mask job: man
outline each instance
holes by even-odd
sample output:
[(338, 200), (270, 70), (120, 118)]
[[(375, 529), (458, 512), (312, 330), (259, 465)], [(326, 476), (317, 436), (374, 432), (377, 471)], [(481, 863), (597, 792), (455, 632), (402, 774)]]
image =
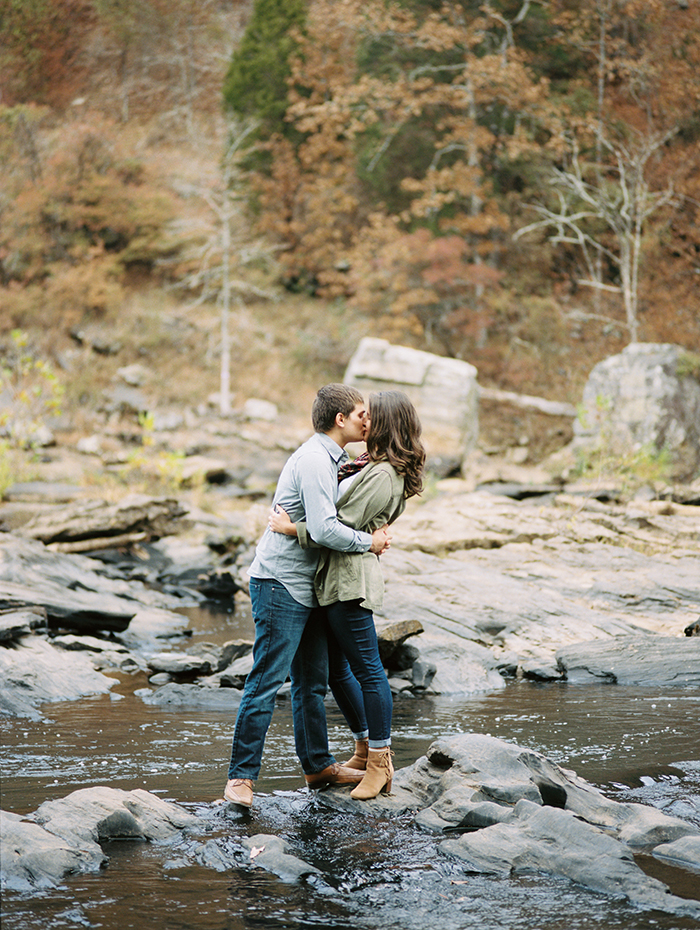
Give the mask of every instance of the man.
[[(319, 549), (302, 549), (295, 538), (266, 529), (249, 570), (251, 600), (256, 628), (252, 670), (247, 678), (236, 721), (224, 799), (248, 808), (253, 804), (253, 784), (259, 774), (265, 737), (271, 720), (277, 692), (287, 678), (309, 617), (317, 604), (313, 584)], [(282, 506), (293, 521), (305, 520), (308, 532), (319, 546), (350, 552), (372, 551), (379, 554), (387, 549), (391, 540), (385, 526), (370, 535), (352, 529), (338, 522), (336, 507), (339, 466), (347, 459), (346, 444), (363, 440), (367, 414), (359, 391), (342, 384), (329, 384), (319, 390), (311, 411), (315, 434), (291, 456), (280, 475), (272, 507)], [(309, 786), (357, 783), (365, 774), (339, 765), (328, 750), (323, 687), (305, 686), (302, 676), (293, 682), (295, 745)], [(304, 661), (327, 662), (323, 642), (308, 636)]]

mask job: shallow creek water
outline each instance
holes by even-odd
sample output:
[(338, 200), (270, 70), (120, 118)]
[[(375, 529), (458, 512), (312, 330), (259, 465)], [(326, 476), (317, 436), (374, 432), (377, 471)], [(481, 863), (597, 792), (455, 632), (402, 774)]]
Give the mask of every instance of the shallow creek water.
[[(150, 844), (117, 841), (105, 845), (110, 865), (98, 875), (71, 877), (61, 889), (29, 895), (6, 894), (2, 906), (2, 930), (82, 928), (172, 930), (241, 930), (261, 927), (284, 930), (306, 927), (358, 930), (383, 927), (407, 930), (437, 926), (442, 930), (682, 930), (699, 925), (693, 920), (643, 911), (543, 874), (510, 878), (474, 875), (436, 853), (436, 838), (416, 831), (407, 818), (388, 821), (326, 811), (304, 787), (294, 752), (289, 701), (279, 702), (266, 743), (262, 775), (255, 788), (269, 798), (249, 814), (212, 806), (224, 785), (234, 719), (226, 714), (192, 709), (167, 712), (144, 704), (132, 691), (147, 684), (145, 676), (121, 676), (111, 695), (42, 707), (46, 718), (40, 722), (0, 719), (3, 746), (1, 796), (3, 809), (24, 813), (83, 786), (106, 785), (126, 789), (143, 788), (209, 818), (211, 836), (230, 837), (233, 849), (241, 837), (267, 832), (283, 836), (298, 856), (322, 869), (323, 879), (289, 886), (266, 872), (240, 867), (224, 873), (168, 859), (168, 852)], [(392, 736), (396, 767), (412, 763), (439, 735), (481, 731), (538, 751), (600, 787), (614, 800), (643, 802), (700, 825), (700, 690), (510, 682), (503, 691), (469, 697), (398, 697), (395, 702)], [(194, 636), (172, 648), (184, 648), (201, 639), (215, 642), (252, 634), (252, 622), (244, 610), (228, 616), (199, 610), (190, 612)], [(700, 899), (700, 875), (671, 868), (647, 857), (638, 863), (680, 896)], [(336, 706), (328, 704), (329, 730), (333, 751), (342, 759), (352, 746)]]

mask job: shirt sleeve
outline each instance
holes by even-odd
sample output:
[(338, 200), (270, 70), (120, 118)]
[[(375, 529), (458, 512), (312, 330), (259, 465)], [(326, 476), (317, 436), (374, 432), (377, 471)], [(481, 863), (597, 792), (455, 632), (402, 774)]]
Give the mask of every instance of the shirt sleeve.
[(337, 486), (337, 477), (334, 467), (329, 467), (328, 453), (309, 453), (303, 460), (303, 465), (299, 469), (299, 492), (305, 515), (307, 532), (318, 545), (344, 552), (367, 552), (373, 542), (370, 534), (354, 530), (339, 521), (336, 508)]

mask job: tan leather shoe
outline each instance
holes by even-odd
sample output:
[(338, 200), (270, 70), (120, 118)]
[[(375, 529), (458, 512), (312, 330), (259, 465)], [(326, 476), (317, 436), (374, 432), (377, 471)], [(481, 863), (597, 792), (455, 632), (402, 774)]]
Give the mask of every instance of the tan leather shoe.
[(312, 788), (317, 788), (329, 785), (343, 785), (358, 784), (365, 775), (364, 771), (354, 769), (335, 762), (319, 772), (309, 775), (305, 774), (305, 779), (308, 786)]
[(224, 799), (228, 801), (247, 808), (251, 808), (253, 801), (253, 781), (250, 779), (230, 779), (227, 782), (224, 792)]

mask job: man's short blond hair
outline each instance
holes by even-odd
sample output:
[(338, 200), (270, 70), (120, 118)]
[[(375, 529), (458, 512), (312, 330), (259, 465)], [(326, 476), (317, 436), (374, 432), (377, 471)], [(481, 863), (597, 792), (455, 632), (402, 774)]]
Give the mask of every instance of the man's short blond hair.
[(312, 423), (315, 431), (321, 433), (327, 433), (333, 428), (338, 412), (347, 417), (353, 411), (357, 404), (364, 404), (364, 399), (356, 388), (340, 383), (331, 383), (321, 388), (318, 392), (312, 407)]

